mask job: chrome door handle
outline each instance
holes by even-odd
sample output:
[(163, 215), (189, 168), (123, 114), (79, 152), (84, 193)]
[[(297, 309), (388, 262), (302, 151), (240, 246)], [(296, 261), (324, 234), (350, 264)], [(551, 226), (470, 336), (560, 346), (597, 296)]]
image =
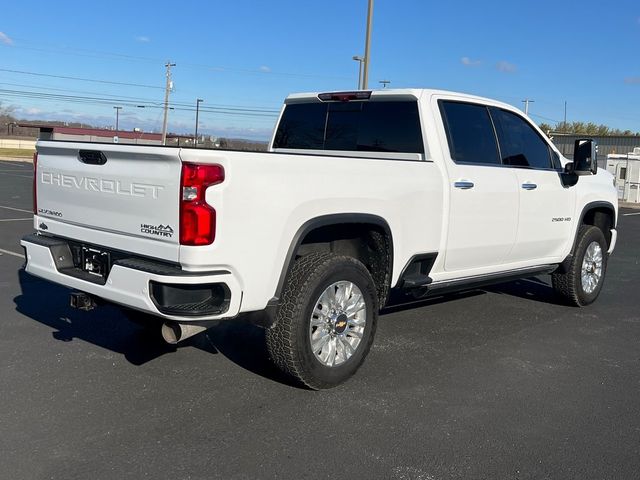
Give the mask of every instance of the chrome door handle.
[(470, 181), (462, 180), (461, 181), (457, 181), (453, 184), (455, 188), (464, 189), (462, 190), (470, 189), (474, 187), (474, 183)]
[(537, 184), (531, 183), (523, 183), (522, 186), (523, 189), (528, 190), (533, 190), (537, 188)]

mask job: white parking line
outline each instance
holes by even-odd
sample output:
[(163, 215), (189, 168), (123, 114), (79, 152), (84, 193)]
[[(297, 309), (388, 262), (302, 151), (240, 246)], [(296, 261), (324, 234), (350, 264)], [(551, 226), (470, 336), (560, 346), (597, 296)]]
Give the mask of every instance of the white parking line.
[(640, 212), (635, 212), (637, 213), (631, 213), (623, 214), (623, 216), (629, 216), (640, 215)]
[(29, 159), (23, 158), (25, 159), (17, 159), (12, 161), (6, 160), (0, 160), (0, 163), (2, 163), (10, 165), (19, 165), (21, 166), (32, 165), (32, 163)]
[(20, 221), (24, 221), (31, 220), (29, 221), (33, 220), (32, 216), (31, 218), (25, 218), (7, 219), (0, 219), (0, 222)]
[(5, 206), (0, 205), (0, 209), (1, 208), (9, 210), (22, 212), (31, 214), (32, 212), (33, 214), (32, 210), (29, 210), (17, 208), (13, 207)]
[(13, 256), (24, 259), (24, 256), (25, 255), (14, 252), (2, 249), (0, 249), (0, 255), (5, 254)]
[(23, 175), (8, 173), (0, 173), (0, 175), (3, 175), (16, 177), (20, 177), (32, 179), (33, 177), (33, 175)]
[(32, 164), (30, 163), (7, 162), (4, 162), (0, 161), (0, 167), (5, 168), (14, 168), (18, 170), (25, 171), (32, 170), (33, 168)]

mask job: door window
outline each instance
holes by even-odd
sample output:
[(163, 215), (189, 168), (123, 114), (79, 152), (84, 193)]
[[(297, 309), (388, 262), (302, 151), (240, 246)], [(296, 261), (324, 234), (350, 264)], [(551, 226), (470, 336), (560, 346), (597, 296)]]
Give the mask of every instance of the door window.
[(451, 157), (456, 163), (469, 164), (485, 164), (493, 165), (501, 163), (498, 153), (498, 147), (490, 115), (486, 106), (452, 101), (439, 101), (440, 109), (444, 121)]
[(514, 113), (492, 107), (491, 111), (498, 135), (501, 155), (503, 164), (510, 166), (543, 169), (550, 169), (552, 166), (549, 145), (540, 136), (529, 123)]

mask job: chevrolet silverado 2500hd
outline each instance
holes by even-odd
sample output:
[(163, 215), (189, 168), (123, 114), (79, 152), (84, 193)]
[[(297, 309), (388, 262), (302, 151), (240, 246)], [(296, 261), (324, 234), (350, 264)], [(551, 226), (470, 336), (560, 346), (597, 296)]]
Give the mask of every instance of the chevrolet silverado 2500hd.
[(270, 357), (284, 372), (312, 389), (328, 388), (343, 382), (357, 370), (372, 345), (379, 310), (387, 303), (392, 290), (417, 298), (540, 274), (551, 274), (553, 288), (570, 303), (579, 307), (594, 302), (602, 288), (609, 257), (616, 243), (617, 200), (611, 174), (597, 168), (595, 146), (591, 140), (577, 141), (573, 161), (566, 160), (538, 127), (517, 109), (496, 101), (462, 94), (432, 90), (389, 90), (290, 95), (286, 100), (267, 153), (55, 141), (38, 141), (34, 183), (34, 233), (22, 239), (28, 273), (74, 289), (72, 304), (89, 309), (96, 299), (112, 302), (138, 314), (155, 316), (166, 340), (174, 343), (201, 331), (216, 321), (246, 314), (265, 328)]

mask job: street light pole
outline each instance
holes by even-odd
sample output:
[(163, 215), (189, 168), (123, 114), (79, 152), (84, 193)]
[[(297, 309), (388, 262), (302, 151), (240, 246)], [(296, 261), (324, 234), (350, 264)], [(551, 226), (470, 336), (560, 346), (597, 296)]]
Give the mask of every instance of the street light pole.
[(361, 56), (356, 55), (356, 56), (351, 57), (354, 58), (352, 59), (359, 62), (359, 67), (358, 86), (358, 90), (362, 90), (362, 73), (364, 58)]
[(195, 130), (194, 143), (194, 147), (197, 148), (198, 140), (198, 126), (199, 108), (199, 104), (204, 101), (203, 100), (198, 98), (196, 101), (196, 111)]
[(116, 106), (112, 107), (116, 110), (116, 120), (115, 129), (116, 135), (117, 135), (119, 128), (119, 111), (124, 107), (120, 106)]
[(370, 62), (370, 48), (371, 34), (373, 15), (373, 0), (369, 0), (368, 5), (367, 25), (366, 32), (365, 52), (364, 57), (364, 69), (362, 85), (362, 89), (367, 89), (368, 87), (369, 68)]

